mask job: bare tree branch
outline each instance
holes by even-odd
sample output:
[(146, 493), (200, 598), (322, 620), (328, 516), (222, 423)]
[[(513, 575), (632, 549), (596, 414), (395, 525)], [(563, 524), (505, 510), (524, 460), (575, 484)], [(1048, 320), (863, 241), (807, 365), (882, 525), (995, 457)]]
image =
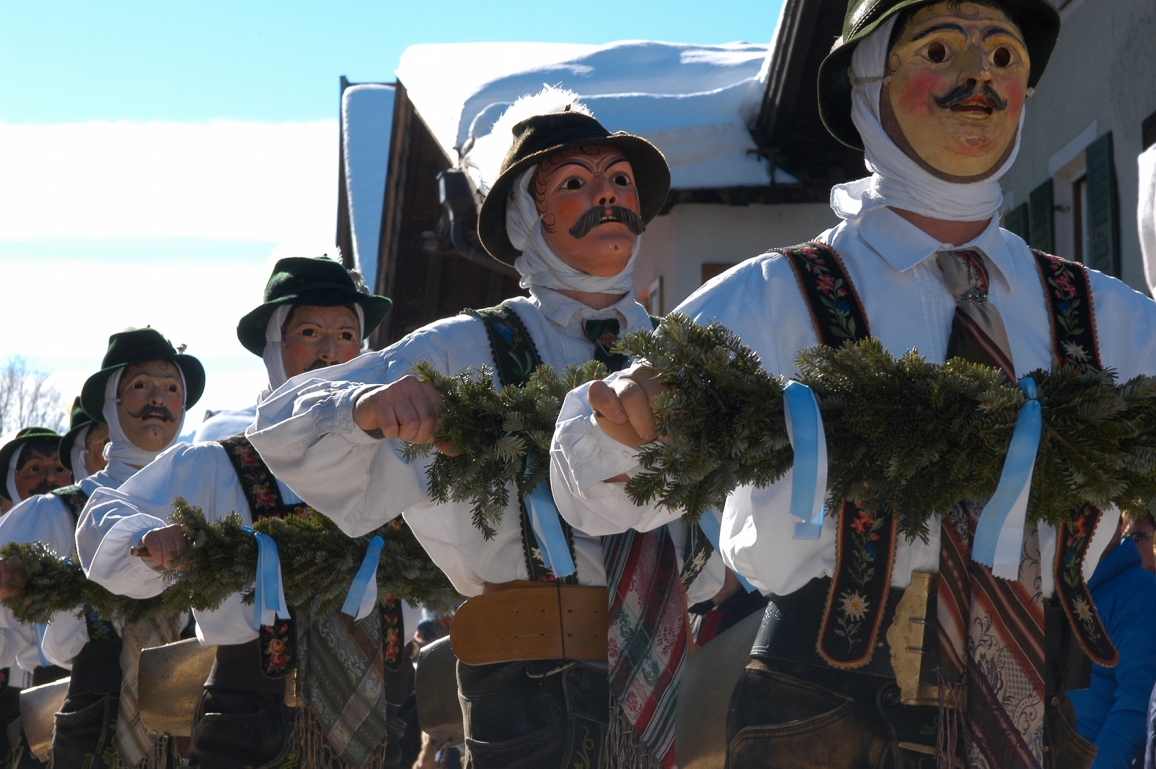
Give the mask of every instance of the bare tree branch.
[(8, 359), (0, 371), (0, 435), (12, 434), (25, 427), (34, 426), (47, 427), (60, 432), (67, 426), (66, 416), (60, 408), (61, 394), (54, 388), (47, 385), (48, 374), (40, 371), (29, 370), (23, 357), (16, 356)]

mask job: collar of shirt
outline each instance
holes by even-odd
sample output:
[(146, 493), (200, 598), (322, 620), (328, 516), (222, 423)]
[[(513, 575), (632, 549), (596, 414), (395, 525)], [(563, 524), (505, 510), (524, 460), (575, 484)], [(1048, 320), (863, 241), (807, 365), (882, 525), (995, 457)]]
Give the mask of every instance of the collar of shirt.
[(889, 264), (899, 272), (905, 272), (920, 263), (932, 257), (940, 250), (975, 249), (982, 252), (995, 267), (1008, 293), (1012, 293), (1016, 275), (1015, 263), (1000, 230), (998, 216), (994, 216), (985, 229), (978, 237), (960, 246), (939, 242), (886, 207), (871, 212), (856, 220), (854, 225), (865, 242)]
[(531, 294), (531, 301), (537, 305), (542, 314), (556, 326), (572, 336), (584, 339), (583, 322), (592, 319), (617, 318), (622, 326), (621, 334), (629, 333), (642, 328), (650, 328), (650, 321), (645, 309), (635, 299), (633, 291), (628, 292), (613, 304), (601, 310), (597, 310), (554, 290), (532, 285), (529, 290)]

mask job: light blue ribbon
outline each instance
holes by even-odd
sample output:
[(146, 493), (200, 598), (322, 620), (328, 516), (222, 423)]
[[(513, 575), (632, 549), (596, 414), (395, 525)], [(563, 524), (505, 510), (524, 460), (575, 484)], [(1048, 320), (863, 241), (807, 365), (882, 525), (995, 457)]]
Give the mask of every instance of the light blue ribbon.
[[(708, 508), (697, 522), (699, 526), (716, 552), (722, 555), (719, 544), (721, 536), (721, 515), (713, 508)], [(755, 589), (739, 572), (733, 572), (739, 582), (748, 593), (754, 593)]]
[(1027, 496), (1042, 431), (1042, 415), (1035, 382), (1029, 377), (1025, 377), (1018, 383), (1027, 397), (1019, 412), (997, 489), (983, 510), (978, 521), (972, 549), (972, 559), (994, 569), (998, 553), (1000, 562), (1013, 564), (1018, 573), (1019, 554), (1022, 547), (1023, 523), (1018, 514), (1011, 522), (1019, 524), (1004, 532), (1005, 524), (1013, 508), (1026, 515)]
[(353, 580), (347, 597), (341, 608), (342, 612), (357, 619), (367, 616), (377, 598), (377, 586), (376, 577), (380, 554), (384, 544), (384, 539), (380, 535), (376, 535), (369, 540), (366, 552), (362, 562)]
[(34, 624), (34, 628), (36, 640), (37, 650), (39, 655), (40, 665), (46, 668), (52, 664), (45, 655), (43, 649), (43, 644), (47, 628), (47, 624)]
[(790, 511), (796, 522), (792, 539), (803, 540), (817, 540), (821, 535), (824, 515), (827, 467), (820, 465), (826, 460), (825, 442), (820, 411), (812, 389), (799, 381), (789, 381), (784, 389), (785, 415), (794, 453)]
[(547, 482), (543, 482), (534, 488), (524, 500), (529, 509), (532, 529), (544, 563), (553, 571), (555, 577), (561, 578), (575, 573), (576, 569), (562, 528), (559, 514)]
[(279, 557), (276, 543), (272, 538), (249, 527), (243, 527), (243, 530), (253, 534), (258, 544), (258, 555), (257, 572), (254, 585), (254, 612), (251, 624), (254, 629), (258, 629), (264, 624), (272, 624), (261, 621), (265, 612), (271, 611), (281, 618), (288, 619), (290, 615), (285, 601), (282, 584)]

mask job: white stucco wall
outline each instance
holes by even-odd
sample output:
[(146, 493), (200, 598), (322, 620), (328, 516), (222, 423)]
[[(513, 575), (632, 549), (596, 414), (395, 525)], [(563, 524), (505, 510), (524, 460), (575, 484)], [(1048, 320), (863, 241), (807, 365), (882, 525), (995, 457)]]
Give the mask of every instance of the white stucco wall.
[(634, 272), (636, 290), (642, 292), (660, 275), (663, 279), (664, 298), (662, 312), (669, 312), (701, 285), (703, 263), (737, 263), (762, 253), (771, 248), (794, 245), (813, 238), (839, 221), (826, 204), (799, 204), (734, 206), (703, 204), (677, 204), (668, 214), (658, 217), (648, 226)]
[[(1063, 20), (1059, 40), (1035, 95), (1029, 99), (1019, 157), (1003, 181), (1005, 195), (1016, 205), (1026, 201), (1031, 191), (1053, 174), (1048, 163), (1095, 120), (1097, 137), (1112, 131), (1119, 196), (1122, 278), (1138, 290), (1147, 291), (1138, 240), (1136, 214), (1138, 191), (1137, 157), (1142, 151), (1141, 122), (1156, 109), (1156, 4), (1151, 0), (1075, 0), (1062, 10)], [(1057, 231), (1057, 250), (1063, 251), (1066, 240)], [(1057, 230), (1065, 223), (1065, 212), (1057, 212)]]

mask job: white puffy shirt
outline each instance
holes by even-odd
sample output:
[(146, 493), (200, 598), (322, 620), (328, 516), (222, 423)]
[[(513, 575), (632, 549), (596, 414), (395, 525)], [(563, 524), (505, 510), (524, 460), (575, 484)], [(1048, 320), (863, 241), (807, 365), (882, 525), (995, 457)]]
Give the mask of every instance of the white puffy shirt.
[[(494, 365), (485, 325), (475, 317), (460, 315), (421, 327), (387, 349), (362, 356), (348, 363), (294, 377), (259, 405), (257, 420), (247, 434), (275, 474), (300, 493), (311, 506), (328, 516), (350, 535), (365, 534), (401, 514), (436, 564), (464, 596), (481, 594), (483, 584), (529, 579), (521, 537), (519, 504), (515, 492), (493, 539), (487, 541), (471, 521), (471, 505), (464, 503), (437, 504), (428, 497), (426, 475), (429, 460), (408, 464), (400, 458), (401, 442), (373, 438), (357, 427), (352, 416), (353, 403), (367, 385), (388, 384), (410, 374), (415, 363), (426, 360), (445, 374)], [(557, 370), (592, 359), (593, 346), (582, 330), (583, 319), (617, 317), (624, 333), (651, 326), (646, 312), (630, 294), (606, 309), (596, 311), (549, 289), (532, 289), (533, 297), (506, 299), (528, 330), (543, 361)], [(599, 533), (577, 526), (573, 533), (578, 582), (585, 585), (606, 585)], [(721, 587), (723, 574), (720, 558), (713, 557), (688, 594), (693, 602), (710, 597)], [(686, 540), (686, 526), (678, 521), (670, 530), (679, 553)]]
[[(930, 361), (943, 362), (955, 307), (934, 257), (935, 251), (953, 247), (938, 242), (886, 208), (842, 223), (817, 238), (837, 250), (862, 301), (872, 335), (896, 356), (913, 349)], [(701, 323), (721, 322), (758, 354), (769, 373), (790, 377), (798, 373), (793, 361), (797, 351), (820, 343), (794, 272), (785, 256), (770, 254), (749, 259), (704, 285), (676, 309)], [(671, 512), (653, 506), (631, 507), (620, 485), (603, 483), (604, 479), (639, 470), (632, 450), (608, 438), (594, 423), (584, 386), (567, 395), (552, 446), (552, 475), (559, 511), (571, 524), (596, 533), (656, 527), (671, 519)], [(725, 563), (764, 591), (789, 595), (812, 579), (832, 575), (835, 562), (835, 527), (828, 518), (819, 540), (793, 540), (794, 519), (790, 512), (791, 473), (767, 488), (741, 487), (732, 493), (723, 512), (721, 548)], [(1008, 332), (1017, 376), (1052, 367), (1053, 349), (1050, 314), (1036, 261), (1021, 238), (999, 228), (995, 218), (979, 238), (959, 248), (979, 248), (994, 266), (988, 299), (1001, 313)], [(1089, 270), (1102, 364), (1117, 371), (1121, 382), (1140, 374), (1156, 374), (1156, 303), (1114, 278)], [(913, 570), (938, 572), (939, 524), (932, 521), (929, 542), (898, 540), (891, 585), (905, 588)], [(1085, 561), (1085, 578), (1090, 576), (1115, 527), (1118, 511), (1105, 511)], [(1054, 527), (1040, 525), (1044, 596), (1053, 594)]]
[[(239, 512), (247, 525), (253, 522), (244, 491), (226, 451), (218, 442), (192, 444), (182, 443), (168, 449), (118, 489), (102, 488), (93, 493), (84, 509), (76, 534), (77, 553), (88, 577), (115, 593), (135, 598), (157, 596), (167, 585), (160, 570), (129, 552), (149, 530), (168, 525), (173, 501), (182, 496), (190, 505), (201, 508), (210, 522), (223, 519), (233, 512)], [(259, 635), (251, 624), (254, 608), (243, 604), (239, 593), (228, 598), (216, 611), (194, 611), (198, 639), (205, 645), (246, 643)], [(283, 482), (277, 481), (284, 504), (291, 505), (302, 501)]]
[[(74, 556), (76, 523), (65, 504), (57, 495), (50, 493), (29, 497), (0, 519), (0, 546), (12, 542), (43, 542), (60, 557)], [(41, 650), (50, 663), (70, 669), (74, 658), (89, 640), (85, 620), (74, 614), (59, 612), (47, 624)], [(8, 644), (14, 646), (18, 664), (22, 669), (30, 670), (40, 664), (33, 627), (18, 624), (7, 607), (0, 607), (0, 636), (10, 637)], [(78, 485), (90, 497), (99, 488), (116, 488), (136, 471), (119, 462), (81, 480)], [(0, 654), (0, 665), (5, 660)]]

